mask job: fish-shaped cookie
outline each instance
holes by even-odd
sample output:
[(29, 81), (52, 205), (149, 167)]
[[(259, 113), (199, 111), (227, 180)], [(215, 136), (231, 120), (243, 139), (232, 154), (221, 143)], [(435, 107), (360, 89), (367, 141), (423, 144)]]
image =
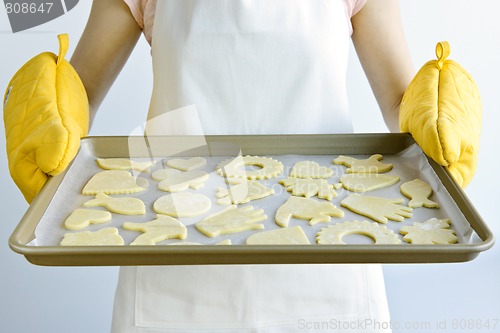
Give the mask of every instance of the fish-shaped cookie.
[(424, 207), (429, 208), (439, 208), (439, 204), (435, 202), (428, 199), (432, 194), (433, 192), (429, 184), (419, 179), (415, 179), (407, 182), (401, 185), (400, 190), (402, 194), (411, 199), (408, 206), (412, 208)]

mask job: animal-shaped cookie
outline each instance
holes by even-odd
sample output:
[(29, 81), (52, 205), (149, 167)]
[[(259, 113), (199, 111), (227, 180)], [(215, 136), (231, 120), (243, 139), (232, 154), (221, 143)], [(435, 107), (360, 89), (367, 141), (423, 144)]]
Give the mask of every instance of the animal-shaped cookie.
[(358, 159), (351, 157), (342, 155), (337, 158), (333, 160), (333, 163), (347, 166), (346, 173), (381, 173), (389, 171), (393, 168), (393, 164), (385, 164), (380, 162), (384, 157), (380, 154), (376, 154), (371, 156), (367, 159)]
[(149, 168), (156, 162), (150, 161), (134, 161), (129, 159), (123, 158), (98, 158), (96, 161), (99, 166), (103, 169), (112, 170), (128, 170), (145, 171), (149, 171)]
[(229, 183), (229, 188), (219, 187), (217, 190), (216, 197), (218, 198), (217, 203), (221, 205), (239, 204), (243, 204), (248, 202), (254, 200), (260, 199), (266, 197), (275, 193), (273, 189), (268, 188), (265, 186), (255, 181), (247, 181), (246, 179), (240, 178), (237, 182), (233, 179), (228, 181)]
[(294, 227), (283, 228), (261, 232), (252, 235), (247, 238), (246, 243), (248, 245), (275, 245), (310, 244), (310, 243), (302, 228), (299, 225)]
[(456, 232), (450, 229), (450, 219), (439, 219), (433, 218), (422, 223), (416, 222), (411, 226), (405, 226), (400, 229), (400, 234), (405, 235), (402, 240), (414, 244), (452, 244), (457, 242)]
[(402, 194), (411, 199), (408, 204), (409, 207), (414, 208), (422, 207), (433, 208), (439, 208), (439, 204), (435, 202), (428, 199), (433, 193), (432, 189), (429, 184), (419, 179), (415, 179), (407, 182), (401, 185), (400, 190)]
[(215, 237), (222, 234), (229, 234), (249, 230), (253, 230), (264, 229), (264, 224), (256, 223), (267, 219), (267, 217), (262, 209), (255, 210), (252, 206), (246, 206), (239, 208), (235, 205), (232, 205), (214, 214), (210, 215), (195, 225), (197, 229), (208, 237)]
[(102, 210), (82, 209), (75, 209), (65, 221), (64, 224), (65, 228), (69, 230), (79, 230), (84, 228), (92, 224), (97, 224), (104, 223), (110, 221), (112, 217), (111, 213)]
[(332, 216), (335, 217), (343, 217), (344, 213), (330, 202), (322, 201), (318, 201), (313, 199), (300, 197), (291, 196), (285, 203), (278, 208), (275, 217), (275, 222), (280, 226), (287, 227), (292, 217), (309, 220), (309, 225), (314, 225), (320, 222), (329, 222)]
[(168, 160), (166, 163), (169, 167), (184, 171), (189, 171), (200, 168), (206, 165), (207, 161), (205, 158), (199, 157), (191, 157), (193, 158), (185, 159), (178, 159), (180, 158), (172, 159)]
[(177, 173), (173, 173), (165, 179), (160, 181), (158, 185), (158, 189), (168, 192), (178, 192), (186, 190), (189, 188), (196, 189), (203, 187), (205, 182), (209, 179), (209, 174), (204, 171), (200, 170), (193, 170), (185, 172)]
[(345, 174), (340, 177), (340, 181), (345, 189), (355, 192), (366, 192), (390, 186), (396, 183), (400, 180), (401, 177), (375, 173), (374, 174), (354, 173), (350, 174)]
[(286, 187), (287, 191), (291, 191), (293, 196), (303, 196), (307, 198), (316, 195), (320, 198), (328, 200), (331, 200), (335, 197), (337, 197), (337, 193), (334, 189), (334, 185), (327, 183), (329, 182), (325, 179), (299, 178), (290, 178), (292, 177), (278, 181)]
[(356, 221), (339, 223), (321, 229), (317, 235), (317, 244), (347, 244), (341, 239), (345, 236), (352, 234), (366, 235), (373, 239), (375, 244), (400, 244), (401, 241), (396, 234), (385, 226), (374, 222), (361, 221)]
[(400, 205), (399, 204), (403, 202), (403, 199), (389, 199), (378, 197), (354, 194), (352, 194), (340, 202), (341, 206), (345, 207), (356, 213), (370, 218), (380, 223), (387, 223), (389, 219), (395, 221), (402, 222), (404, 218), (408, 218), (412, 216), (412, 208)]
[(314, 178), (312, 179), (321, 178), (328, 178), (333, 176), (334, 172), (333, 170), (327, 167), (321, 166), (316, 162), (312, 161), (300, 161), (295, 164), (292, 168), (290, 173), (290, 177), (301, 178)]
[(129, 194), (143, 191), (148, 187), (148, 182), (146, 179), (139, 177), (134, 177), (129, 171), (119, 170), (106, 170), (96, 174), (87, 182), (82, 191), (82, 195), (95, 195), (101, 192), (107, 194)]
[(157, 199), (153, 204), (153, 208), (156, 213), (177, 217), (193, 217), (198, 216), (208, 211), (211, 207), (211, 201), (207, 196), (197, 193), (183, 192), (182, 192), (165, 195)]
[[(256, 156), (239, 156), (235, 158), (222, 161), (217, 167), (217, 172), (218, 174), (227, 178), (246, 178), (250, 180), (266, 179), (276, 177), (282, 173), (284, 167), (282, 163), (272, 158)], [(245, 166), (255, 166), (259, 168), (255, 170), (245, 170)]]
[(148, 222), (139, 223), (125, 222), (122, 227), (127, 230), (144, 232), (143, 234), (137, 237), (130, 245), (153, 245), (164, 240), (173, 238), (184, 239), (187, 237), (187, 229), (181, 222), (174, 218), (169, 216), (158, 214), (156, 219)]
[(66, 233), (63, 239), (60, 244), (62, 246), (97, 246), (120, 245), (124, 245), (124, 240), (119, 234), (117, 228), (104, 228), (94, 232), (87, 231), (72, 233)]
[(101, 206), (105, 207), (112, 212), (115, 213), (127, 215), (141, 215), (146, 213), (145, 206), (143, 201), (137, 198), (127, 197), (112, 197), (108, 196), (104, 193), (98, 193), (95, 198), (88, 201), (83, 204), (83, 206), (88, 207), (92, 207)]

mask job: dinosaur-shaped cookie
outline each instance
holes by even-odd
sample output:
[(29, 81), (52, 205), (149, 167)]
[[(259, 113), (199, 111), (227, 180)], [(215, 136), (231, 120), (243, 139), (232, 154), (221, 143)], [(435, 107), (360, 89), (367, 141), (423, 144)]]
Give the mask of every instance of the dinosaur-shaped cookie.
[(127, 215), (142, 215), (146, 213), (144, 202), (138, 198), (126, 197), (110, 197), (103, 193), (98, 193), (95, 198), (88, 201), (83, 204), (86, 207), (90, 207), (103, 206), (112, 212), (115, 213)]
[(64, 224), (65, 228), (69, 230), (79, 230), (84, 228), (92, 224), (97, 224), (104, 223), (110, 221), (112, 217), (111, 213), (102, 210), (82, 209), (75, 209), (65, 221)]
[(275, 222), (282, 227), (287, 227), (292, 217), (309, 220), (309, 225), (314, 225), (320, 222), (329, 222), (332, 216), (335, 217), (343, 217), (344, 213), (329, 202), (323, 201), (318, 201), (313, 199), (300, 197), (291, 196), (285, 203), (278, 208), (275, 217)]

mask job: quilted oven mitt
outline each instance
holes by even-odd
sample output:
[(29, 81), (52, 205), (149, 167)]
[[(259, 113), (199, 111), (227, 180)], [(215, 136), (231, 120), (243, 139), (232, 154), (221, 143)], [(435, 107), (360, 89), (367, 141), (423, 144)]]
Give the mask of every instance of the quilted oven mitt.
[(4, 98), (4, 119), (6, 138), (6, 148), (10, 173), (13, 179), (30, 204), (50, 176), (55, 176), (64, 170), (75, 156), (79, 148), (81, 137), (87, 135), (89, 120), (89, 110), (88, 101), (84, 86), (74, 68), (64, 59), (70, 41), (67, 34), (58, 35), (59, 43), (59, 55), (48, 52), (41, 53), (30, 60), (19, 69), (9, 83)]
[(476, 84), (471, 76), (458, 63), (447, 59), (450, 53), (450, 48), (448, 42), (439, 42), (436, 47), (436, 54), (438, 59), (427, 62), (416, 75), (405, 92), (401, 105), (399, 121), (401, 132), (410, 132), (416, 141), (427, 155), (446, 168), (460, 186), (464, 187), (471, 181), (476, 169), (480, 137), (482, 110), (480, 95)]

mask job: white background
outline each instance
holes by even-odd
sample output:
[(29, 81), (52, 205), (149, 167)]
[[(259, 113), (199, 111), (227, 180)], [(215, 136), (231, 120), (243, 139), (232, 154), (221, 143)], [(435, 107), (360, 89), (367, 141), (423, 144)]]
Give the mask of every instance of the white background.
[[(0, 129), (0, 206), (3, 217), (0, 222), (0, 331), (13, 333), (30, 332), (109, 332), (114, 291), (117, 278), (117, 268), (99, 267), (85, 267), (69, 268), (35, 266), (27, 262), (24, 257), (11, 251), (8, 246), (8, 238), (28, 207), (9, 176), (6, 158), (4, 128)], [(500, 138), (500, 91), (498, 87), (500, 72), (500, 23), (498, 17), (500, 2), (495, 0), (402, 0), (402, 16), (415, 67), (419, 68), (426, 61), (434, 58), (434, 46), (437, 41), (448, 40), (452, 48), (451, 58), (459, 62), (472, 74), (480, 88), (484, 110), (479, 166), (476, 176), (465, 192), (495, 234), (500, 234), (498, 213), (500, 181), (498, 175), (499, 151), (497, 142)], [(464, 332), (500, 332), (500, 322), (493, 331), (494, 320), (500, 320), (500, 251), (497, 245), (471, 262), (458, 264), (406, 265), (384, 265), (386, 284), (392, 315), (392, 326), (398, 328), (393, 332), (458, 332), (454, 324), (466, 324)], [(152, 77), (149, 45), (142, 39), (107, 97), (94, 124), (91, 135), (126, 135), (145, 120), (152, 86)], [(68, 32), (70, 37), (69, 59), (85, 25), (90, 9), (90, 1), (81, 1), (72, 11), (53, 21), (25, 32), (12, 34), (4, 8), (0, 9), (0, 88), (2, 96), (10, 78), (25, 61), (43, 51), (57, 52), (57, 33)], [(356, 132), (387, 132), (365, 77), (353, 52), (351, 56), (348, 81)], [(481, 327), (489, 318), (490, 328)]]

